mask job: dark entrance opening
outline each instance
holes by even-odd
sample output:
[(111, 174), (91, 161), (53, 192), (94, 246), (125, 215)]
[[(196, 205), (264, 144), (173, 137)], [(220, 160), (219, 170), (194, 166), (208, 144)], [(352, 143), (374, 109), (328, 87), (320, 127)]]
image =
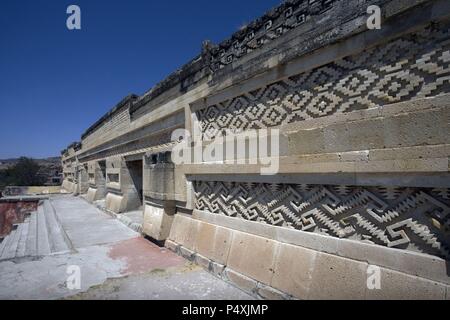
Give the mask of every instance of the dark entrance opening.
[(105, 181), (106, 179), (106, 161), (104, 160), (102, 160), (98, 162), (100, 170), (101, 178), (101, 180)]
[(143, 161), (141, 160), (135, 160), (133, 161), (128, 161), (126, 162), (134, 188), (136, 191), (140, 202), (140, 206), (142, 205), (143, 201)]

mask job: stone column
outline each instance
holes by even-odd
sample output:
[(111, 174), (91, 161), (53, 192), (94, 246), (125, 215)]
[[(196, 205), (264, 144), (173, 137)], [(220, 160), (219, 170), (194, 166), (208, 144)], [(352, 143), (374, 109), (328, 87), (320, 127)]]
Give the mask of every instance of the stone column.
[(143, 158), (141, 154), (140, 156), (136, 156), (130, 158), (126, 157), (122, 163), (121, 172), (121, 189), (125, 203), (125, 210), (128, 211), (139, 209), (142, 205), (143, 174)]
[(103, 199), (106, 197), (106, 161), (94, 161), (89, 163), (88, 169), (89, 187), (87, 198), (91, 202)]
[(80, 164), (77, 169), (78, 181), (78, 193), (82, 194), (86, 194), (88, 191), (89, 185), (88, 172), (88, 168), (87, 164)]

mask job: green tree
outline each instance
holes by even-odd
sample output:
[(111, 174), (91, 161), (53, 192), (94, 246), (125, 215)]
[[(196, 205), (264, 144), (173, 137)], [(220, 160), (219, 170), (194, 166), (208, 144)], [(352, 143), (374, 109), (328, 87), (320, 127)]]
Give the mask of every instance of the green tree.
[(4, 187), (8, 185), (10, 180), (9, 171), (10, 170), (0, 170), (0, 194)]
[(10, 168), (6, 170), (5, 178), (7, 185), (24, 186), (39, 186), (44, 184), (45, 178), (39, 175), (40, 167), (38, 163), (32, 159), (25, 157), (21, 157), (15, 165)]

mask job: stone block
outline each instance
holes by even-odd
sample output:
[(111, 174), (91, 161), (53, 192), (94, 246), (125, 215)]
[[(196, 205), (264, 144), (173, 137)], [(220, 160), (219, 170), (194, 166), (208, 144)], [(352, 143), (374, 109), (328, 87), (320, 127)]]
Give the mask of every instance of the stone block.
[(123, 197), (119, 195), (111, 193), (108, 193), (105, 201), (106, 209), (116, 213), (120, 213), (123, 212)]
[(377, 245), (363, 243), (345, 239), (341, 239), (338, 243), (338, 255), (361, 261), (367, 261), (368, 263), (389, 269), (400, 271), (404, 273), (448, 284), (450, 284), (450, 278), (447, 274), (447, 264), (445, 260), (437, 257), (421, 253), (385, 247)]
[(217, 227), (211, 224), (203, 222), (200, 222), (198, 228), (196, 239), (194, 246), (195, 250), (196, 251), (206, 256), (211, 257), (213, 254), (213, 247), (214, 247), (212, 243), (214, 239)]
[(367, 161), (369, 160), (368, 155), (369, 157), (369, 152), (368, 150), (364, 150), (362, 151), (356, 151), (344, 152), (339, 154), (340, 161)]
[(443, 109), (429, 110), (419, 112), (403, 114), (383, 119), (385, 139), (385, 147), (392, 147), (411, 146), (420, 145), (427, 145), (442, 144), (448, 141), (445, 132), (449, 132), (443, 128), (449, 128), (448, 121), (449, 113), (448, 108), (441, 108)]
[(440, 283), (409, 275), (384, 268), (380, 268), (380, 273), (381, 277), (380, 282), (380, 289), (371, 289), (367, 288), (366, 293), (366, 299), (380, 300), (381, 299), (388, 300), (386, 299), (405, 300), (426, 300), (430, 299), (434, 300), (438, 299), (439, 300), (445, 299), (446, 290), (446, 286)]
[(210, 263), (210, 259), (197, 253), (195, 256), (195, 262), (199, 265), (206, 269), (207, 270), (209, 270)]
[(234, 270), (266, 284), (270, 284), (273, 276), (275, 260), (275, 257), (279, 243), (278, 242), (261, 237), (241, 232), (234, 232), (233, 239), (227, 263), (227, 266)]
[(258, 284), (257, 292), (259, 296), (265, 299), (270, 300), (283, 300), (287, 299), (287, 295), (284, 293), (273, 288), (269, 286)]
[(176, 253), (178, 253), (178, 248), (179, 250), (180, 245), (170, 240), (166, 240), (164, 246), (165, 244), (165, 247), (172, 251)]
[(185, 258), (190, 261), (193, 261), (195, 257), (195, 252), (185, 247), (181, 246), (180, 245), (179, 250), (180, 254)]
[(249, 293), (254, 293), (257, 287), (257, 281), (235, 271), (228, 268), (226, 268), (225, 273), (227, 280), (228, 280), (233, 284), (244, 291), (248, 292)]
[(197, 234), (197, 229), (199, 221), (192, 218), (188, 216), (177, 214), (174, 218), (169, 236), (169, 239), (185, 247), (193, 249), (195, 241)]
[(439, 144), (441, 145), (426, 146), (408, 147), (400, 148), (378, 149), (370, 150), (369, 155), (369, 160), (385, 160), (398, 159), (435, 158), (442, 158), (450, 156), (450, 144)]
[(319, 234), (297, 230), (285, 228), (281, 228), (277, 227), (276, 230), (276, 236), (275, 240), (285, 243), (303, 247), (318, 251), (327, 253), (336, 254), (338, 249), (338, 244), (340, 241), (340, 239), (326, 235)]
[(357, 261), (323, 253), (318, 253), (314, 266), (312, 279), (308, 295), (308, 299), (325, 299), (329, 300), (334, 299), (364, 299), (367, 285), (367, 263)]
[(225, 266), (219, 263), (212, 261), (210, 263), (210, 271), (215, 275), (221, 277), (225, 268)]
[(354, 151), (361, 150), (371, 149), (379, 147), (382, 147), (384, 139), (383, 130), (383, 125), (382, 121), (376, 120), (363, 120), (347, 123), (331, 125), (323, 129), (323, 138), (325, 147), (324, 152)]
[(232, 230), (226, 228), (220, 227), (207, 223), (201, 222), (199, 226), (195, 244), (195, 250), (211, 259), (220, 263), (225, 264), (228, 257), (229, 251), (231, 244), (232, 234)]
[(145, 204), (144, 212), (143, 229), (144, 233), (156, 240), (165, 240), (169, 235), (174, 216), (173, 214), (168, 214), (164, 208), (155, 206), (149, 204)]
[(300, 299), (307, 299), (313, 279), (313, 275), (317, 256), (319, 253), (316, 251), (297, 246), (285, 244), (280, 244), (274, 270), (274, 275), (271, 284), (271, 286), (284, 292), (286, 292)]
[(87, 192), (86, 198), (88, 202), (92, 203), (95, 200), (97, 189), (90, 187)]
[(174, 200), (174, 189), (175, 185), (174, 174), (174, 164), (170, 163), (160, 163), (156, 164), (146, 164), (144, 171), (143, 179), (145, 187), (144, 194), (154, 199), (165, 200)]

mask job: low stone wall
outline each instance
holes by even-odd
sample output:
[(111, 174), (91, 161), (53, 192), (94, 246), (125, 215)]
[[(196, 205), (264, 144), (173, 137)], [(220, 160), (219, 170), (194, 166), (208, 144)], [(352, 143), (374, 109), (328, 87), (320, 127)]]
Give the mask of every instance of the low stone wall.
[[(215, 274), (256, 296), (269, 299), (285, 298), (310, 299), (450, 299), (450, 280), (447, 261), (434, 256), (378, 246), (345, 239), (338, 239), (327, 236), (279, 227), (270, 226), (255, 222), (228, 217), (215, 216), (197, 211), (192, 216), (179, 214), (175, 217), (169, 238), (165, 243), (168, 248), (196, 262)], [(371, 277), (377, 271), (380, 276), (379, 288), (370, 289)]]
[(53, 194), (60, 193), (61, 191), (61, 186), (6, 186), (3, 192), (4, 197), (5, 196), (9, 196), (28, 195), (32, 195)]

